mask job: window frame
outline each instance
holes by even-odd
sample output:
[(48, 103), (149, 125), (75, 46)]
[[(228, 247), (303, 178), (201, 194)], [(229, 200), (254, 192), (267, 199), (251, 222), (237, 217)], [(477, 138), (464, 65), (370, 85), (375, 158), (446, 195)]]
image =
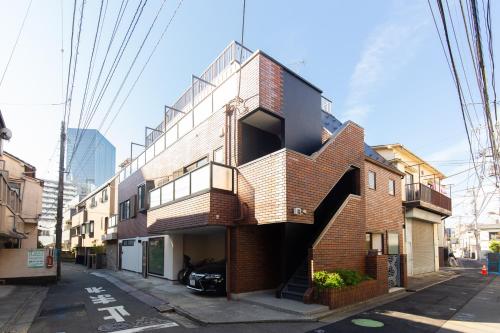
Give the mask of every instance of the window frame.
[[(395, 196), (396, 194), (396, 184), (395, 180), (391, 179), (389, 179), (388, 182), (388, 194), (392, 196)], [(392, 186), (392, 194), (391, 191), (391, 184)]]
[[(140, 211), (138, 212), (147, 210), (147, 191), (146, 184), (145, 182), (137, 186), (137, 210)], [(142, 199), (142, 200), (141, 199), (141, 188), (143, 192)], [(142, 202), (144, 204), (142, 205), (141, 205), (141, 200)]]
[[(369, 189), (376, 190), (377, 188), (376, 172), (371, 170), (368, 170), (368, 181), (367, 179), (368, 187)], [(370, 181), (370, 175), (373, 175), (373, 187), (371, 186)]]
[(101, 200), (103, 203), (108, 201), (109, 199), (108, 192), (108, 188), (104, 188), (106, 189), (103, 189), (101, 196)]
[[(212, 158), (213, 162), (224, 164), (224, 155), (223, 146), (221, 146), (213, 150)], [(218, 161), (216, 158), (216, 154), (219, 152), (221, 152), (222, 161)]]
[(129, 220), (130, 218), (130, 199), (128, 199), (120, 203), (119, 213), (120, 219), (120, 221)]

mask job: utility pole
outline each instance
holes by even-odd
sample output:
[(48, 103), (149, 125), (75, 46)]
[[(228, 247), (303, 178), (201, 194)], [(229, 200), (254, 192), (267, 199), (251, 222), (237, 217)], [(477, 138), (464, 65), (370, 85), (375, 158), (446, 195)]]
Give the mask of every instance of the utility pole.
[(61, 274), (61, 260), (62, 238), (62, 230), (63, 210), (64, 180), (64, 175), (65, 141), (66, 141), (65, 124), (63, 120), (61, 124), (60, 143), (59, 170), (58, 192), (57, 203), (56, 228), (56, 244), (55, 246), (56, 250), (57, 280), (60, 280)]
[(476, 189), (472, 189), (473, 193), (474, 216), (474, 232), (476, 251), (476, 260), (480, 260), (481, 248), (479, 240), (478, 219), (477, 200), (477, 196)]

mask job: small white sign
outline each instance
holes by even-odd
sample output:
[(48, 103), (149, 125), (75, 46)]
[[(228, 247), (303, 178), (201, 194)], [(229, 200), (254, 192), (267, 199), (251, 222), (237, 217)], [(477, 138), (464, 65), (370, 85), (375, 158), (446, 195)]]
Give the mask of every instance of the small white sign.
[(30, 268), (43, 268), (45, 263), (45, 249), (32, 249), (28, 250), (28, 255), (27, 266)]

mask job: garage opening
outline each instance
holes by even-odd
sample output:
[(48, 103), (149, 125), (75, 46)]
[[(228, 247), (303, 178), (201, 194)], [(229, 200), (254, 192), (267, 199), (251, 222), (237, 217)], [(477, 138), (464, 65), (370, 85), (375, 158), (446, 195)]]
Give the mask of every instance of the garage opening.
[(240, 158), (239, 163), (242, 164), (249, 162), (263, 156), (267, 155), (284, 147), (284, 140), (283, 121), (282, 119), (263, 110), (258, 110), (243, 118), (240, 123), (241, 138), (245, 138), (240, 143)]

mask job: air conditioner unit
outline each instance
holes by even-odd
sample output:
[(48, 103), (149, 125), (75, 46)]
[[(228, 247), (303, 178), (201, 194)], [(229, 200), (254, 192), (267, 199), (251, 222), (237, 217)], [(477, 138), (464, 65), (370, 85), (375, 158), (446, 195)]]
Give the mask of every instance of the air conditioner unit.
[(302, 209), (297, 207), (298, 208), (293, 208), (293, 214), (296, 215), (302, 215), (303, 213)]

